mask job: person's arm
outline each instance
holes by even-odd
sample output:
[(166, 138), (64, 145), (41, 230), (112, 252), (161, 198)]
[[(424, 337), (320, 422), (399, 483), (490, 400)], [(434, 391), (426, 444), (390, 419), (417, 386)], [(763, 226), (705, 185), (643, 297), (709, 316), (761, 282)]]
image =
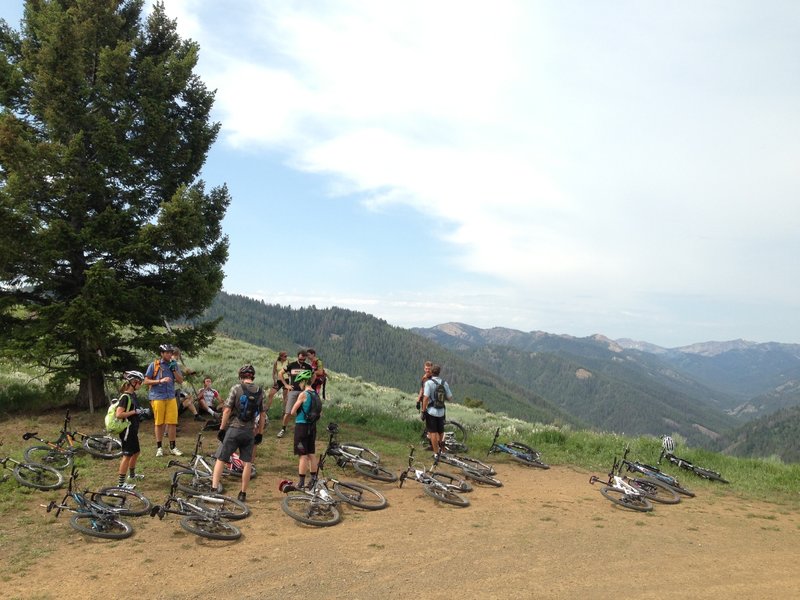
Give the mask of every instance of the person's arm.
[(287, 382), (287, 375), (285, 367), (280, 369), (278, 375), (279, 375), (279, 379), (286, 390), (291, 389), (290, 383)]
[(169, 382), (169, 377), (165, 376), (158, 379), (153, 378), (154, 374), (153, 363), (150, 363), (144, 378), (143, 385), (151, 386)]
[(229, 406), (225, 406), (222, 412), (222, 416), (220, 424), (220, 430), (224, 430), (227, 428), (230, 417), (232, 411)]
[(291, 413), (295, 417), (300, 408), (305, 401), (307, 395), (305, 391), (304, 391), (299, 395), (297, 400), (292, 408)]

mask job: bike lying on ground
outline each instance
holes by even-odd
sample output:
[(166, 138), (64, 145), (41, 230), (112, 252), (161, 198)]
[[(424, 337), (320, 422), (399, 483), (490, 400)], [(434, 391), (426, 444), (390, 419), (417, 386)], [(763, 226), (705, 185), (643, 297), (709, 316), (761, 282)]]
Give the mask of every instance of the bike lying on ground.
[(335, 438), (338, 432), (338, 424), (329, 422), (327, 429), (330, 435), (326, 455), (332, 456), (340, 467), (351, 465), (358, 472), (367, 477), (386, 482), (397, 482), (397, 476), (380, 464), (380, 456), (375, 452), (365, 446), (349, 443), (340, 443)]
[(401, 473), (399, 479), (401, 488), (406, 479), (410, 479), (419, 483), (423, 486), (424, 493), (440, 501), (460, 507), (466, 507), (470, 505), (469, 500), (461, 495), (453, 489), (454, 487), (443, 482), (440, 477), (443, 473), (434, 473), (437, 462), (436, 458), (430, 470), (426, 469), (424, 465), (414, 462), (414, 448), (411, 446), (408, 461), (408, 466), (406, 470)]
[[(445, 450), (449, 452), (467, 452), (468, 448), (466, 444), (467, 434), (466, 430), (463, 425), (456, 421), (445, 420), (444, 431), (442, 440)], [(432, 450), (431, 443), (427, 435), (427, 431), (423, 429), (421, 437), (423, 444), (427, 450)]]
[(660, 466), (662, 460), (666, 459), (671, 463), (682, 469), (690, 471), (699, 476), (706, 479), (723, 483), (730, 483), (721, 474), (713, 470), (697, 466), (690, 462), (689, 460), (678, 457), (673, 454), (674, 446), (674, 442), (670, 436), (662, 436), (662, 450), (657, 462)]
[(439, 455), (436, 457), (439, 464), (444, 463), (460, 469), (464, 476), (477, 483), (481, 483), (495, 487), (502, 487), (502, 482), (494, 476), (497, 473), (493, 467), (479, 460), (466, 456), (440, 451)]
[[(52, 501), (47, 505), (43, 505), (49, 513), (56, 508), (56, 517), (64, 510), (71, 512), (70, 524), (75, 530), (91, 536), (108, 539), (122, 539), (130, 537), (133, 533), (133, 528), (128, 522), (120, 518), (120, 514), (135, 514), (130, 512), (126, 512), (125, 505), (131, 506), (116, 490), (93, 492), (86, 491), (80, 492), (74, 489), (74, 484), (78, 477), (78, 473), (73, 465), (69, 482), (68, 491), (59, 503)], [(73, 506), (67, 503), (72, 500)]]
[(169, 494), (164, 503), (153, 507), (150, 512), (151, 517), (157, 516), (162, 520), (167, 513), (176, 514), (182, 516), (180, 524), (183, 529), (198, 536), (216, 540), (235, 540), (241, 537), (241, 531), (228, 521), (246, 518), (250, 514), (250, 510), (245, 503), (229, 497), (211, 493), (205, 494), (189, 495), (185, 498), (176, 495), (178, 489), (177, 482), (177, 473), (174, 473)]
[(28, 447), (24, 452), (25, 459), (29, 462), (42, 464), (61, 470), (71, 467), (76, 453), (82, 450), (98, 458), (111, 459), (120, 457), (122, 453), (122, 444), (118, 438), (103, 433), (89, 434), (70, 430), (71, 412), (67, 410), (64, 422), (58, 438), (54, 442), (38, 437), (38, 432), (26, 432), (23, 436), (24, 440), (34, 439), (45, 445)]
[(677, 478), (662, 471), (657, 467), (636, 461), (631, 461), (627, 460), (629, 448), (626, 446), (622, 459), (622, 463), (629, 472), (637, 472), (648, 477), (667, 485), (678, 493), (688, 497), (695, 497), (695, 493), (682, 485)]
[(643, 512), (648, 512), (653, 510), (652, 504), (646, 496), (643, 491), (632, 485), (617, 473), (621, 467), (615, 456), (613, 465), (608, 474), (607, 480), (603, 480), (594, 475), (590, 477), (589, 483), (601, 482), (605, 484), (600, 490), (601, 494), (606, 498), (613, 503), (632, 510)]
[(511, 442), (498, 444), (497, 440), (499, 436), (500, 428), (498, 427), (495, 432), (492, 443), (487, 453), (487, 456), (494, 452), (500, 452), (509, 454), (512, 459), (526, 466), (544, 469), (550, 469), (549, 465), (542, 462), (540, 453), (536, 450), (520, 442), (513, 441)]
[(365, 510), (379, 510), (388, 507), (387, 499), (378, 491), (361, 483), (340, 481), (332, 478), (323, 477), (322, 473), (327, 452), (320, 456), (318, 468), (318, 478), (311, 487), (299, 488), (292, 481), (284, 480), (279, 483), (279, 490), (287, 495), (282, 502), (282, 509), (290, 517), (302, 523), (315, 526), (330, 526), (338, 524), (342, 517), (337, 505), (342, 501)]
[[(63, 475), (57, 470), (48, 466), (34, 463), (24, 462), (19, 462), (9, 456), (0, 459), (0, 464), (6, 469), (11, 469), (15, 479), (23, 486), (30, 487), (42, 490), (51, 490), (59, 488), (63, 485)], [(10, 462), (14, 466), (10, 467), (6, 464)], [(4, 476), (2, 482), (8, 477)]]

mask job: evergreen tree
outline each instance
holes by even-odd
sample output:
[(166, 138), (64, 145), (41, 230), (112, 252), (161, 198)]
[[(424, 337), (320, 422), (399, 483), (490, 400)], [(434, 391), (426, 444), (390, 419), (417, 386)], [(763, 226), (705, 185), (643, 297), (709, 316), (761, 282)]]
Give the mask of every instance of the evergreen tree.
[[(0, 19), (0, 345), (5, 354), (39, 362), (52, 376), (51, 384), (56, 391), (76, 378), (80, 380), (79, 404), (103, 395), (103, 372), (138, 365), (130, 351), (137, 348), (154, 351), (163, 338), (164, 320), (199, 316), (221, 288), (228, 243), (219, 230), (230, 199), (225, 185), (208, 191), (197, 177), (220, 127), (209, 120), (214, 96), (193, 71), (198, 59), (198, 44), (178, 37), (175, 22), (167, 18), (161, 2), (143, 19), (143, 0), (27, 0), (19, 32)], [(180, 329), (171, 341), (189, 352), (210, 343), (214, 322)]]

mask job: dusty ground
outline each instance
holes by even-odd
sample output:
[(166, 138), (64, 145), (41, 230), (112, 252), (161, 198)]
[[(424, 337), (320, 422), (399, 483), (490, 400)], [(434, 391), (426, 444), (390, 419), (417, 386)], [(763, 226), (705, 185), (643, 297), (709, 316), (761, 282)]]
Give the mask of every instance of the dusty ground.
[[(78, 593), (83, 597), (195, 598), (199, 597), (258, 598), (606, 598), (616, 595), (667, 594), (685, 598), (800, 598), (797, 564), (800, 557), (800, 509), (740, 500), (718, 486), (696, 484), (698, 496), (674, 506), (658, 505), (651, 514), (634, 513), (610, 504), (588, 480), (590, 474), (558, 466), (546, 472), (500, 461), (496, 463), (504, 488), (478, 488), (469, 495), (472, 505), (461, 509), (438, 503), (423, 494), (419, 485), (410, 481), (404, 486), (368, 482), (385, 493), (391, 505), (385, 510), (371, 513), (345, 507), (343, 522), (329, 529), (302, 526), (281, 512), (277, 482), (292, 471), (287, 440), (269, 439), (260, 450), (262, 471), (247, 496), (254, 515), (238, 523), (244, 534), (241, 541), (230, 543), (203, 540), (181, 530), (177, 517), (131, 519), (137, 533), (128, 540), (113, 542), (87, 538), (71, 530), (64, 515), (57, 520), (40, 508), (27, 521), (47, 533), (49, 549), (34, 555), (25, 569), (13, 564), (15, 529), (25, 524), (7, 517), (3, 521), (2, 590), (4, 598), (57, 598)], [(166, 494), (166, 474), (155, 473), (144, 488), (155, 501)], [(122, 554), (129, 555), (130, 574), (111, 575)], [(35, 494), (30, 501), (40, 503), (50, 496)], [(387, 461), (399, 468), (402, 461)]]

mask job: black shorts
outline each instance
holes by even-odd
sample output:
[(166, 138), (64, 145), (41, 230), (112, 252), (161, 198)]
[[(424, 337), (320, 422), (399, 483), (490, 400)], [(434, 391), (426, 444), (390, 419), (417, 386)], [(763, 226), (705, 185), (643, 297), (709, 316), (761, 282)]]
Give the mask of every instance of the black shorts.
[(425, 414), (426, 418), (426, 431), (430, 433), (436, 433), (443, 434), (444, 432), (445, 416), (437, 417), (433, 416), (426, 412)]
[(131, 424), (126, 430), (120, 433), (120, 438), (122, 445), (122, 456), (132, 456), (140, 452), (140, 444), (138, 436), (138, 425)]
[(276, 392), (286, 388), (284, 387), (284, 383), (281, 382), (281, 381), (277, 381), (273, 384), (272, 389), (276, 391)]
[(296, 423), (294, 431), (294, 454), (298, 456), (311, 455), (315, 454), (316, 424), (310, 425), (306, 423)]
[(225, 437), (214, 455), (217, 459), (227, 463), (230, 459), (231, 454), (238, 450), (240, 459), (247, 463), (252, 462), (254, 449), (254, 435), (252, 427), (246, 428), (228, 427)]

